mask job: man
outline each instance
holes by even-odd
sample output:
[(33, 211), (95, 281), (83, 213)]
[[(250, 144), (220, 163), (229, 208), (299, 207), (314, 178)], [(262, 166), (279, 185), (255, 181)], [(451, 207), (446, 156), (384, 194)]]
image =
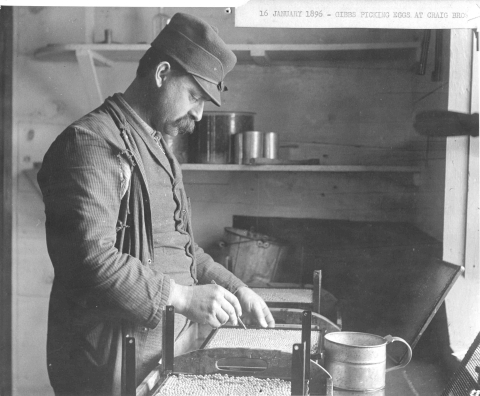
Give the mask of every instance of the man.
[(194, 131), (194, 122), (201, 119), (205, 101), (210, 100), (220, 106), (225, 76), (234, 66), (236, 58), (211, 26), (199, 19), (185, 14), (175, 14), (140, 61), (136, 78), (124, 93), (109, 98), (100, 107), (69, 126), (55, 141), (46, 154), (38, 178), (44, 199), (46, 216), (47, 246), (55, 271), (50, 303), (47, 349), (47, 362), (50, 379), (56, 395), (120, 395), (122, 391), (122, 355), (125, 336), (134, 336), (136, 341), (137, 382), (142, 380), (159, 362), (162, 342), (162, 314), (166, 305), (174, 305), (177, 314), (175, 326), (177, 335), (193, 321), (218, 327), (228, 322), (237, 325), (237, 317), (242, 315), (264, 327), (273, 327), (275, 323), (264, 301), (242, 282), (203, 251), (193, 241), (189, 203), (184, 190), (179, 164), (163, 141), (162, 134), (173, 136)]

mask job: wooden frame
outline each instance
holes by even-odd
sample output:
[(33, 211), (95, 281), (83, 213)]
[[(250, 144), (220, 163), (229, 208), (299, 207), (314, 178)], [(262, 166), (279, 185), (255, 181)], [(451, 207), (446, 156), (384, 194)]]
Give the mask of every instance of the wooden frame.
[[(220, 373), (227, 373), (233, 376), (242, 376), (246, 374), (245, 371), (235, 371), (231, 370), (225, 371), (219, 370), (217, 362), (222, 359), (240, 359), (244, 362), (248, 360), (256, 361), (261, 360), (268, 362), (267, 367), (264, 371), (250, 371), (250, 375), (259, 378), (278, 378), (288, 380), (292, 380), (292, 353), (288, 353), (274, 350), (239, 349), (225, 348), (210, 349), (198, 350), (182, 355), (176, 357), (174, 363), (175, 370), (171, 371), (163, 372), (161, 365), (154, 369), (136, 389), (136, 396), (153, 396), (162, 388), (170, 376), (180, 373), (187, 374), (202, 375)], [(333, 381), (329, 373), (318, 364), (310, 360), (310, 391), (312, 395), (333, 396)], [(250, 368), (246, 365), (245, 369)]]
[[(293, 344), (291, 353), (278, 350), (239, 348), (205, 348), (216, 331), (212, 332), (200, 349), (174, 357), (174, 306), (167, 306), (163, 313), (163, 350), (161, 363), (135, 388), (135, 340), (127, 336), (127, 344), (131, 343), (130, 353), (127, 352), (124, 362), (127, 368), (126, 384), (128, 396), (151, 396), (156, 395), (158, 390), (164, 386), (170, 376), (178, 374), (189, 374), (200, 375), (220, 373), (236, 376), (253, 376), (257, 378), (274, 378), (291, 380), (292, 394), (303, 394), (308, 380), (311, 395), (333, 396), (333, 380), (326, 370), (310, 358), (310, 338), (312, 325), (311, 318), (311, 312), (305, 311), (302, 316), (302, 342), (298, 344)], [(302, 393), (293, 393), (296, 388), (302, 388)]]
[(13, 8), (2, 6), (0, 10), (0, 64), (0, 199), (0, 319), (0, 395), (9, 395), (12, 391), (12, 256), (12, 126), (13, 61)]

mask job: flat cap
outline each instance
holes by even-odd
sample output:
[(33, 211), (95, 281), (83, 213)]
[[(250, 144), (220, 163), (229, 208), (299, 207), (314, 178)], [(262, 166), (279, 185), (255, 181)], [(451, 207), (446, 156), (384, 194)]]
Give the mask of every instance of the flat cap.
[(185, 13), (176, 13), (167, 25), (151, 43), (152, 48), (162, 51), (177, 61), (187, 72), (191, 74), (203, 90), (217, 106), (221, 106), (221, 92), (225, 91), (224, 79), (227, 73), (231, 71), (236, 63), (237, 59), (235, 55), (220, 37), (216, 28), (210, 25), (201, 19)]

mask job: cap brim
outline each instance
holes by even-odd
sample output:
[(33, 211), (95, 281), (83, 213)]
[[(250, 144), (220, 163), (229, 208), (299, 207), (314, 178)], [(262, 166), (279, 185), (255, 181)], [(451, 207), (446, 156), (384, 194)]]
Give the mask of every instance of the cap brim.
[(217, 85), (211, 83), (205, 80), (194, 75), (192, 75), (192, 76), (204, 92), (210, 98), (213, 103), (219, 107), (221, 106), (221, 94), (219, 90), (218, 89)]

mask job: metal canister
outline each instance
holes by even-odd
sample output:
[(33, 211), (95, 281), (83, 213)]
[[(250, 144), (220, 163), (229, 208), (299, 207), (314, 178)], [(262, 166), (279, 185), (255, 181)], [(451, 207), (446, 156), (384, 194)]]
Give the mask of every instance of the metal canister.
[(233, 158), (232, 162), (235, 164), (242, 164), (243, 158), (243, 133), (237, 133), (233, 135)]
[(213, 111), (204, 113), (201, 121), (197, 122), (194, 133), (190, 136), (190, 159), (197, 163), (215, 163), (219, 164), (232, 162), (233, 155), (232, 144), (234, 135), (254, 128), (254, 113), (248, 112), (217, 112)]
[(248, 164), (251, 158), (263, 158), (263, 150), (264, 136), (263, 132), (257, 131), (244, 131), (243, 134), (243, 163)]
[(266, 132), (264, 136), (264, 157), (270, 159), (277, 159), (278, 157), (278, 134), (275, 132)]

